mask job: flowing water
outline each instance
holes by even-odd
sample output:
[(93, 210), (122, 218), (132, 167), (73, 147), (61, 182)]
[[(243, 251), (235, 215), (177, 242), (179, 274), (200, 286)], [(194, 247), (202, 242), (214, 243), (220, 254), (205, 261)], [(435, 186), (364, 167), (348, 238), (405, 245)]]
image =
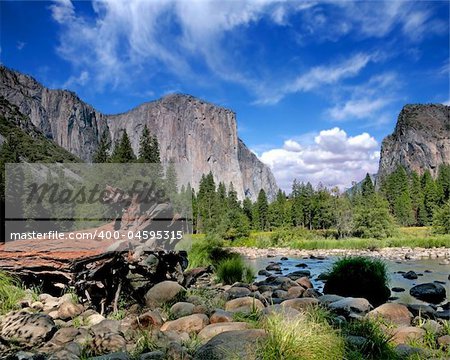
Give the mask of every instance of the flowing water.
[[(390, 280), (390, 288), (396, 287), (405, 288), (404, 292), (392, 292), (391, 296), (399, 298), (393, 301), (405, 304), (419, 304), (424, 303), (409, 294), (409, 290), (414, 285), (436, 281), (441, 283), (446, 288), (447, 294), (447, 301), (450, 301), (450, 282), (449, 278), (450, 270), (450, 265), (444, 265), (438, 264), (443, 260), (435, 259), (427, 259), (425, 260), (418, 260), (398, 262), (390, 260), (385, 260), (389, 274)], [(277, 262), (281, 264), (283, 275), (303, 269), (295, 266), (301, 262), (307, 265), (306, 269), (311, 272), (311, 280), (315, 288), (322, 292), (324, 283), (316, 278), (318, 275), (329, 270), (334, 262), (337, 258), (331, 256), (322, 260), (306, 258), (297, 258), (291, 257), (287, 260), (283, 260), (279, 257), (269, 258), (265, 257), (251, 258), (246, 258), (246, 262), (252, 266), (257, 271), (265, 269), (268, 264), (272, 262)], [(405, 279), (400, 272), (407, 272), (411, 270), (419, 274), (418, 279), (412, 280)], [(258, 275), (257, 281), (265, 279), (265, 276)]]

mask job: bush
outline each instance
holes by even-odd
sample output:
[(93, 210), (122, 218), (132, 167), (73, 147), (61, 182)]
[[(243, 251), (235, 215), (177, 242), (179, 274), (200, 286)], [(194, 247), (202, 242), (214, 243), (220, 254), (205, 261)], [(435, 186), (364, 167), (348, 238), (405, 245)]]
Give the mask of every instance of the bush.
[(373, 306), (377, 306), (387, 301), (390, 295), (390, 291), (388, 287), (388, 277), (385, 263), (378, 259), (374, 259), (362, 257), (349, 257), (338, 260), (334, 263), (332, 268), (327, 275), (328, 277), (324, 287), (324, 293), (333, 294), (349, 297), (362, 297), (367, 299)]
[(275, 314), (270, 316), (263, 322), (263, 326), (266, 330), (268, 334), (267, 339), (263, 342), (258, 350), (258, 358), (264, 360), (340, 360), (344, 358), (344, 354), (345, 346), (343, 338), (329, 325), (325, 322), (319, 321), (315, 321), (310, 317), (305, 314), (296, 317), (290, 318), (285, 317), (281, 314)]
[(218, 236), (212, 235), (208, 235), (203, 238), (198, 239), (194, 240), (191, 248), (188, 253), (189, 268), (193, 268), (212, 265), (216, 264), (223, 260), (230, 258), (234, 256), (228, 249), (223, 248), (223, 241)]
[(241, 257), (237, 255), (225, 260), (221, 261), (217, 267), (216, 271), (216, 275), (219, 281), (225, 284), (232, 284), (236, 282), (244, 282), (249, 283), (253, 281), (254, 277), (254, 273), (253, 269), (249, 266), (245, 264)]
[(0, 270), (0, 314), (4, 314), (12, 310), (16, 309), (20, 300), (25, 297), (25, 292), (21, 285), (19, 281), (6, 273)]
[(450, 201), (449, 201), (440, 209), (436, 210), (434, 215), (433, 222), (433, 228), (436, 233), (443, 234), (450, 234)]

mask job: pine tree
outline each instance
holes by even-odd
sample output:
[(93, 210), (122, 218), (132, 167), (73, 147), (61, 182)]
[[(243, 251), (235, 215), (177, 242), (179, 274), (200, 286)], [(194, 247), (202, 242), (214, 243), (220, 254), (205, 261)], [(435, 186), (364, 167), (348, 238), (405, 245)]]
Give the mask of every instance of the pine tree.
[(438, 175), (436, 181), (437, 192), (438, 200), (439, 205), (442, 205), (446, 203), (450, 198), (450, 165), (442, 164), (441, 164), (439, 168)]
[(269, 215), (268, 210), (269, 212), (269, 207), (267, 197), (265, 192), (263, 188), (259, 192), (256, 205), (257, 213), (257, 217), (258, 229), (263, 231), (268, 230), (269, 226)]
[(242, 203), (243, 208), (243, 212), (246, 217), (247, 217), (249, 224), (253, 224), (253, 205), (251, 200), (249, 199), (251, 198), (246, 197), (243, 201), (243, 205)]
[(94, 154), (92, 161), (94, 163), (104, 163), (108, 162), (109, 158), (110, 143), (107, 131), (105, 130), (102, 135), (100, 141), (100, 142), (96, 151)]
[(369, 174), (367, 173), (364, 180), (363, 181), (361, 187), (362, 195), (365, 199), (366, 198), (373, 196), (375, 193), (375, 189), (371, 178)]
[(168, 195), (172, 198), (174, 195), (178, 193), (178, 178), (175, 166), (173, 162), (170, 162), (167, 168), (165, 178), (165, 188)]
[(436, 184), (428, 170), (421, 176), (421, 183), (423, 195), (423, 201), (420, 207), (420, 220), (422, 225), (428, 226), (432, 224), (434, 212), (437, 206), (438, 202), (438, 196), (437, 191)]
[(153, 140), (148, 129), (147, 125), (145, 125), (140, 138), (139, 145), (139, 154), (138, 152), (139, 160), (140, 162), (149, 163), (153, 163), (154, 157)]
[(131, 146), (131, 143), (128, 136), (126, 131), (123, 131), (122, 137), (121, 137), (120, 141), (116, 141), (115, 146), (113, 153), (111, 157), (111, 162), (116, 163), (130, 163), (135, 161), (136, 159), (135, 155)]

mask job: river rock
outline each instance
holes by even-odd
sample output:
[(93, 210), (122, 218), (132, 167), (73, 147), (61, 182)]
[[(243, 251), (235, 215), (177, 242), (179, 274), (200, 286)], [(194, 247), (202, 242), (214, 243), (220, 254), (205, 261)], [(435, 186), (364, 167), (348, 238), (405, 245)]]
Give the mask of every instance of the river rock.
[(353, 313), (360, 315), (364, 315), (374, 308), (372, 306), (365, 298), (356, 298), (349, 297), (339, 300), (328, 305), (329, 309), (336, 312), (336, 313), (348, 316)]
[(227, 302), (226, 302), (225, 306), (225, 310), (227, 311), (234, 312), (238, 312), (249, 313), (255, 310), (260, 310), (264, 309), (264, 307), (263, 303), (259, 300), (252, 297), (244, 297), (242, 298), (234, 299)]
[(276, 263), (272, 263), (267, 266), (266, 265), (266, 270), (269, 271), (281, 271), (281, 268), (280, 264)]
[(402, 276), (406, 279), (413, 280), (418, 278), (418, 275), (413, 271), (409, 271), (405, 273)]
[(421, 329), (422, 328), (407, 326), (409, 327), (401, 327), (396, 330), (395, 331), (390, 341), (396, 345), (401, 344), (407, 344), (411, 342), (411, 341), (422, 340), (425, 334), (425, 330)]
[(202, 314), (194, 314), (188, 316), (182, 317), (178, 319), (164, 323), (161, 327), (161, 332), (169, 331), (193, 333), (199, 333), (203, 328), (209, 324), (209, 319), (206, 315)]
[(394, 303), (386, 303), (381, 305), (368, 313), (367, 317), (375, 319), (380, 318), (390, 323), (400, 326), (408, 326), (411, 324), (411, 320), (413, 316), (405, 305)]
[(434, 283), (427, 283), (416, 285), (410, 289), (410, 295), (420, 300), (431, 303), (437, 304), (443, 301), (446, 297), (446, 290), (442, 285)]
[(302, 296), (305, 291), (305, 289), (301, 286), (296, 286), (289, 288), (287, 292), (287, 297), (290, 298), (298, 298)]
[(18, 343), (25, 348), (37, 346), (50, 339), (56, 330), (56, 326), (52, 318), (47, 315), (36, 313), (30, 313), (24, 310), (16, 312), (11, 312), (2, 318), (0, 324), (0, 337), (8, 341), (13, 341)]
[(340, 300), (345, 299), (345, 297), (337, 295), (331, 294), (327, 294), (320, 296), (318, 299), (321, 304), (327, 306), (332, 303)]
[(424, 318), (429, 318), (434, 319), (436, 316), (436, 312), (434, 308), (429, 305), (421, 304), (408, 304), (407, 306), (409, 310), (413, 315), (414, 316), (420, 316)]
[(303, 277), (309, 277), (311, 274), (309, 270), (298, 270), (293, 272), (292, 272), (286, 275), (288, 277), (292, 280), (296, 281), (297, 280)]
[(180, 318), (185, 316), (192, 315), (194, 311), (195, 305), (187, 302), (178, 302), (173, 305), (170, 310), (170, 314), (176, 319)]
[(296, 310), (301, 311), (306, 309), (312, 306), (318, 305), (319, 301), (315, 298), (294, 298), (296, 299), (291, 299), (283, 301), (281, 304), (282, 307), (288, 307), (293, 308)]
[(301, 315), (301, 312), (292, 307), (287, 306), (283, 306), (280, 304), (274, 304), (276, 305), (271, 305), (265, 308), (262, 312), (264, 315), (268, 316), (274, 314), (278, 314), (284, 316), (288, 318), (292, 318)]
[(232, 287), (225, 292), (228, 295), (229, 299), (235, 299), (237, 298), (249, 296), (251, 292), (248, 288), (244, 287)]
[(261, 329), (249, 329), (247, 330), (240, 330), (224, 332), (214, 337), (198, 349), (194, 356), (194, 360), (221, 360), (244, 359), (250, 359), (254, 358), (255, 350), (259, 342), (262, 342), (266, 335), (265, 331)]
[(301, 286), (306, 289), (313, 288), (313, 286), (309, 278), (305, 276), (296, 280), (297, 283)]
[(444, 348), (448, 349), (449, 347), (450, 349), (450, 335), (443, 335), (445, 336), (440, 336), (437, 340), (438, 344)]
[(157, 284), (148, 290), (145, 296), (146, 305), (151, 309), (153, 309), (164, 304), (164, 303), (172, 301), (178, 297), (180, 297), (186, 292), (185, 288), (180, 285), (176, 282), (172, 281), (164, 281)]
[(204, 328), (198, 333), (198, 339), (205, 343), (215, 336), (221, 333), (228, 332), (226, 331), (244, 330), (249, 328), (249, 323), (243, 322), (225, 322), (223, 323), (217, 323), (208, 325)]
[(210, 323), (212, 324), (216, 323), (229, 322), (233, 321), (233, 315), (231, 312), (220, 309), (216, 309), (210, 318)]
[(59, 307), (57, 311), (57, 318), (64, 320), (72, 319), (76, 317), (82, 313), (84, 309), (83, 305), (73, 303), (72, 301), (64, 301)]

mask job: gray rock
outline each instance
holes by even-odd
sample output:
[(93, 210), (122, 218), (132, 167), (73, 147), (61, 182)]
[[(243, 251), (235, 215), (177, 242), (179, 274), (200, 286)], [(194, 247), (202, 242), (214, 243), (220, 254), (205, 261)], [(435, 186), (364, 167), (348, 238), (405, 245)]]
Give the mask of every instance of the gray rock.
[(329, 309), (334, 311), (339, 314), (345, 315), (349, 315), (353, 313), (360, 315), (364, 315), (374, 308), (372, 306), (365, 298), (355, 298), (350, 297), (339, 300), (328, 305)]
[(310, 277), (311, 273), (309, 270), (299, 270), (292, 272), (286, 275), (288, 277), (292, 280), (297, 280), (303, 277)]
[(176, 303), (171, 307), (170, 312), (173, 317), (173, 318), (177, 319), (184, 316), (192, 315), (194, 311), (195, 305), (187, 302), (180, 302)]
[(109, 354), (106, 355), (98, 356), (90, 358), (90, 360), (131, 360), (131, 359), (127, 353), (123, 352), (117, 352)]
[(157, 284), (150, 289), (148, 291), (145, 296), (146, 305), (151, 309), (153, 309), (162, 305), (167, 302), (172, 301), (178, 297), (182, 296), (186, 292), (185, 288), (180, 285), (176, 282), (172, 281), (164, 281)]
[(140, 360), (163, 360), (164, 358), (164, 354), (162, 351), (158, 350), (150, 352), (142, 354), (141, 353)]
[(338, 295), (330, 294), (326, 294), (319, 297), (318, 298), (319, 302), (324, 305), (326, 306), (334, 302), (344, 299), (344, 297)]
[(229, 299), (233, 299), (242, 297), (249, 296), (251, 292), (248, 288), (242, 287), (232, 287), (226, 291), (227, 296), (228, 294)]
[(446, 297), (446, 290), (442, 285), (434, 283), (424, 283), (426, 284), (421, 284), (413, 286), (410, 290), (410, 295), (420, 300), (434, 304), (438, 304), (443, 301)]
[(225, 109), (187, 95), (169, 95), (159, 100), (145, 103), (127, 112), (116, 115), (104, 115), (79, 99), (73, 92), (47, 89), (30, 77), (8, 69), (3, 66), (0, 69), (0, 95), (19, 108), (24, 115), (29, 116), (33, 124), (41, 130), (48, 138), (53, 139), (56, 143), (84, 160), (91, 160), (105, 129), (113, 142), (120, 137), (123, 129), (127, 130), (134, 152), (138, 154), (139, 138), (145, 124), (159, 140), (162, 164), (172, 161), (190, 163), (195, 170), (192, 175), (191, 184), (197, 190), (202, 174), (212, 171), (216, 180), (226, 184), (233, 183), (240, 199), (244, 199), (244, 194), (256, 200), (259, 189), (263, 188), (270, 198), (274, 198), (278, 188), (271, 170), (252, 153), (238, 137), (235, 114), (231, 110)]
[(404, 166), (407, 171), (415, 171), (420, 174), (429, 169), (432, 176), (437, 176), (438, 169), (440, 164), (450, 164), (450, 143), (448, 123), (450, 106), (436, 104), (428, 104), (426, 105), (408, 105), (404, 106), (398, 117), (397, 124), (393, 134), (385, 138), (382, 143), (378, 176), (382, 178), (396, 170), (399, 165)]
[(418, 275), (413, 271), (409, 271), (405, 273), (402, 276), (406, 279), (413, 280), (418, 278)]
[(254, 353), (258, 343), (262, 341), (266, 336), (265, 331), (260, 329), (251, 329), (249, 330), (241, 330), (225, 332), (214, 337), (196, 351), (194, 356), (194, 360), (221, 360), (244, 359), (250, 359), (254, 357)]
[(0, 326), (0, 337), (8, 341), (13, 341), (26, 348), (35, 347), (50, 339), (56, 330), (56, 326), (53, 320), (47, 315), (35, 313), (30, 313), (23, 310), (16, 312), (12, 312), (6, 315), (1, 319)]

